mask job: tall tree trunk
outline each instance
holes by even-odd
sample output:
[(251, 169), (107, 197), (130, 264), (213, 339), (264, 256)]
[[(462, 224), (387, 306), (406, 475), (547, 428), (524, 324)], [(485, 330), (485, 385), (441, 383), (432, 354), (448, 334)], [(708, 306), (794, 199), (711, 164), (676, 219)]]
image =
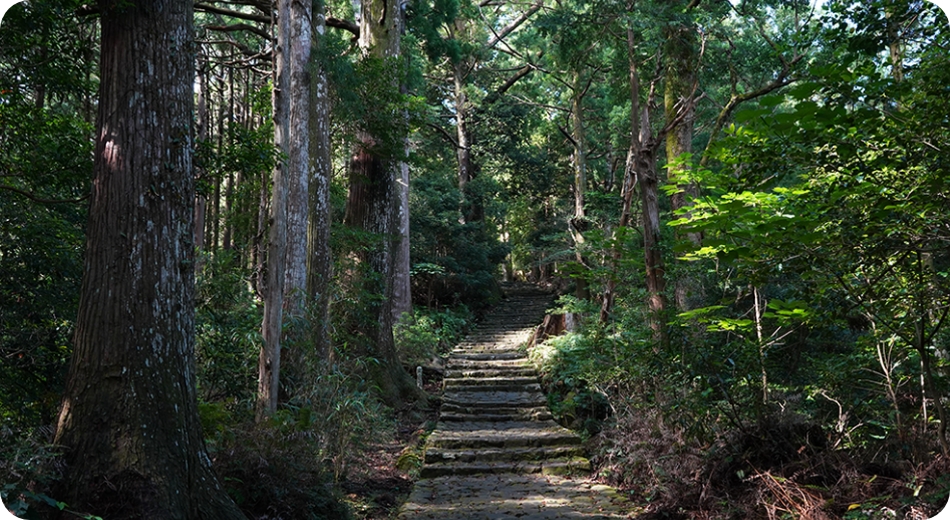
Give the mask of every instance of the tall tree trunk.
[[(196, 83), (198, 90), (196, 94), (197, 138), (200, 142), (206, 141), (208, 135), (209, 115), (207, 99), (208, 93), (207, 73), (205, 69), (203, 58), (199, 58), (199, 66), (197, 72), (198, 77)], [(194, 238), (197, 250), (202, 250), (204, 245), (207, 198), (201, 194), (196, 194), (195, 211), (195, 225)], [(200, 169), (196, 174), (196, 178), (201, 178), (207, 173)]]
[(394, 323), (398, 323), (403, 316), (412, 312), (410, 271), (411, 267), (410, 242), (409, 187), (409, 164), (403, 160), (399, 164), (399, 178), (397, 182), (397, 187), (399, 194), (397, 212), (396, 227), (397, 243), (394, 262), (393, 289), (393, 313)]
[(297, 1), (290, 4), (291, 32), (288, 53), (288, 65), (290, 69), (288, 126), (290, 133), (282, 149), (287, 157), (288, 188), (287, 201), (287, 244), (285, 270), (284, 303), (285, 312), (296, 317), (302, 316), (306, 306), (307, 281), (309, 200), (310, 195), (309, 186), (312, 175), (310, 141), (311, 135), (310, 126), (313, 113), (311, 109), (311, 97), (312, 1)]
[[(583, 110), (582, 101), (585, 93), (580, 76), (576, 71), (573, 80), (573, 91), (571, 113), (571, 133), (574, 144), (574, 177), (575, 213), (569, 224), (569, 229), (575, 245), (575, 257), (579, 264), (585, 265), (583, 254), (585, 239), (583, 233), (586, 229), (585, 196), (587, 189), (587, 159), (586, 138), (583, 121)], [(590, 299), (590, 294), (587, 279), (579, 276), (576, 280), (575, 297), (585, 300)]]
[[(637, 159), (643, 144), (640, 128), (640, 82), (638, 65), (635, 52), (635, 36), (632, 27), (627, 27), (627, 36), (629, 99), (631, 105), (630, 116), (630, 142), (626, 156), (624, 184), (622, 190), (622, 201), (621, 216), (618, 223), (617, 231), (629, 224), (633, 192), (639, 177), (637, 173)], [(603, 297), (600, 315), (600, 322), (606, 324), (609, 318), (615, 298), (616, 280), (611, 278), (607, 283)], [(621, 257), (620, 249), (615, 245), (611, 253), (612, 260), (615, 267), (615, 271)], [(633, 5), (631, 0), (627, 7), (628, 11), (632, 11)]]
[[(670, 122), (678, 117), (682, 120), (666, 135), (666, 153), (668, 162), (667, 175), (668, 182), (677, 185), (680, 190), (671, 196), (671, 207), (674, 212), (687, 207), (690, 199), (698, 196), (698, 186), (693, 182), (686, 182), (682, 180), (690, 171), (689, 164), (675, 160), (692, 152), (692, 143), (695, 121), (695, 104), (692, 99), (696, 81), (695, 71), (697, 66), (696, 31), (692, 24), (682, 20), (673, 20), (665, 29), (665, 38), (666, 78), (664, 94), (665, 119)], [(691, 294), (702, 290), (697, 281), (685, 276), (679, 276), (675, 281), (674, 296), (676, 307), (682, 312), (690, 309), (689, 298)], [(677, 238), (685, 238), (697, 246), (702, 242), (701, 234), (693, 232), (680, 237), (677, 230)], [(678, 11), (685, 6), (677, 4)]]
[(658, 196), (658, 180), (656, 164), (656, 151), (661, 140), (651, 134), (650, 108), (652, 99), (652, 91), (647, 97), (647, 102), (640, 108), (640, 87), (637, 64), (635, 35), (631, 27), (627, 29), (628, 56), (631, 80), (631, 95), (632, 107), (639, 116), (637, 120), (632, 114), (632, 152), (633, 168), (640, 188), (644, 244), (645, 274), (651, 328), (655, 339), (660, 345), (664, 345), (667, 339), (664, 321), (665, 303), (665, 269), (660, 247), (661, 239)]
[[(287, 202), (289, 178), (289, 163), (282, 161), (274, 168), (270, 210), (264, 291), (264, 315), (262, 325), (263, 344), (259, 355), (258, 372), (258, 391), (256, 407), (256, 419), (261, 421), (276, 410), (278, 396), (280, 363), (287, 239)], [(285, 152), (291, 137), (290, 117), (291, 111), (291, 77), (293, 70), (291, 55), (292, 0), (277, 0), (277, 44), (274, 50), (274, 61), (275, 87), (273, 93), (273, 105), (275, 136), (275, 145)]]
[(234, 173), (229, 173), (225, 179), (226, 183), (224, 198), (224, 213), (225, 217), (224, 224), (224, 229), (222, 241), (222, 248), (227, 251), (233, 250), (233, 236), (234, 226), (233, 221), (234, 177)]
[(477, 222), (484, 219), (484, 208), (481, 200), (474, 196), (470, 196), (469, 183), (474, 180), (477, 174), (473, 156), (473, 141), (472, 130), (473, 108), (465, 91), (465, 84), (468, 71), (466, 70), (470, 65), (467, 60), (461, 60), (454, 65), (453, 77), (455, 92), (455, 110), (457, 146), (456, 151), (458, 166), (458, 185), (463, 198), (462, 216), (463, 222)]
[[(369, 378), (378, 385), (382, 398), (392, 405), (397, 406), (422, 399), (423, 395), (411, 377), (402, 367), (397, 356), (393, 336), (393, 299), (395, 260), (397, 255), (399, 222), (398, 207), (404, 150), (404, 138), (398, 137), (383, 145), (377, 137), (363, 132), (359, 137), (359, 144), (351, 164), (349, 197), (347, 203), (347, 223), (380, 237), (381, 244), (362, 255), (362, 259), (376, 276), (366, 278), (366, 290), (383, 297), (367, 303), (371, 308), (370, 316), (376, 317), (360, 325), (366, 340), (366, 354), (380, 362), (370, 364)], [(361, 4), (361, 15), (359, 44), (365, 59), (374, 59), (388, 62), (398, 59), (400, 52), (400, 39), (403, 25), (402, 10), (397, 0), (364, 0)], [(395, 80), (389, 88), (397, 89), (401, 86)]]
[(327, 75), (321, 64), (314, 62), (323, 44), (326, 29), (325, 20), (325, 2), (314, 2), (312, 30), (313, 51), (311, 55), (312, 66), (311, 91), (310, 153), (312, 178), (310, 185), (310, 216), (307, 236), (308, 240), (307, 293), (313, 307), (311, 318), (311, 336), (316, 354), (322, 359), (330, 359), (331, 343), (329, 329), (329, 295), (332, 272), (332, 259), (330, 245), (331, 214), (330, 207), (330, 183), (332, 176), (330, 133), (330, 105)]
[(467, 73), (465, 60), (460, 60), (454, 64), (453, 77), (455, 96), (455, 111), (457, 144), (458, 178), (459, 189), (464, 193), (466, 186), (474, 177), (471, 153), (471, 138), (469, 126), (469, 111), (470, 107), (464, 87)]
[(194, 191), (191, 136), (194, 73), (192, 3), (187, 0), (153, 0), (100, 3), (102, 34), (95, 170), (74, 351), (54, 442), (67, 448), (63, 498), (75, 509), (92, 511), (110, 519), (229, 519), (245, 517), (219, 485), (204, 446), (197, 411), (195, 371), (194, 270)]
[(655, 155), (653, 147), (643, 147), (635, 157), (635, 167), (641, 196), (644, 244), (644, 255), (646, 268), (645, 277), (650, 315), (650, 326), (656, 339), (662, 344), (666, 342), (666, 335), (663, 315), (666, 307), (665, 296), (665, 268), (660, 247), (661, 237), (658, 196), (658, 180)]

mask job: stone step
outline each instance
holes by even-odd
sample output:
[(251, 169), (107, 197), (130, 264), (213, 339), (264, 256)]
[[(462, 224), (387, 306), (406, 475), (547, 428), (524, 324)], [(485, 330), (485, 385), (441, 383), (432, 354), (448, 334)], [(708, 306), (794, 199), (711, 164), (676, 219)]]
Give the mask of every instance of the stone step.
[(424, 460), (425, 464), (454, 462), (467, 463), (481, 463), (503, 461), (538, 461), (568, 458), (584, 458), (584, 449), (578, 445), (568, 445), (566, 446), (550, 446), (501, 449), (497, 448), (475, 449), (443, 449), (431, 448), (426, 451)]
[(455, 406), (482, 410), (501, 407), (530, 407), (547, 406), (546, 397), (540, 392), (492, 391), (445, 391), (443, 397), (443, 410), (448, 406)]
[(591, 470), (590, 462), (582, 457), (575, 459), (558, 459), (539, 461), (501, 461), (493, 463), (464, 463), (454, 462), (425, 464), (420, 472), (420, 477), (425, 478), (441, 477), (452, 475), (470, 475), (511, 473), (520, 474), (536, 474), (561, 476), (572, 475), (588, 475)]
[[(473, 378), (488, 377), (521, 377), (534, 376), (538, 373), (534, 368), (526, 364), (510, 365), (497, 367), (488, 364), (476, 365), (451, 365), (446, 367), (444, 373), (446, 377), (469, 377)], [(470, 377), (466, 374), (475, 374)]]
[[(480, 368), (489, 368), (524, 367), (535, 367), (523, 353), (520, 357), (508, 357), (504, 359), (469, 359), (459, 356), (451, 356), (446, 359), (446, 366), (457, 366), (461, 367), (472, 366)], [(483, 357), (490, 357), (490, 355), (480, 355)]]
[(481, 361), (509, 360), (526, 359), (526, 354), (515, 351), (506, 351), (508, 352), (488, 353), (453, 353), (451, 358), (456, 360)]
[(445, 378), (443, 381), (445, 389), (458, 389), (455, 387), (472, 386), (485, 386), (508, 385), (530, 385), (538, 383), (538, 378), (535, 376), (523, 376), (517, 377), (508, 375), (499, 377), (482, 377), (476, 378), (472, 377), (452, 378)]
[(492, 368), (470, 369), (452, 369), (444, 371), (446, 380), (460, 378), (484, 378), (507, 377), (532, 377), (537, 378), (537, 371), (532, 367), (516, 367)]
[(487, 422), (524, 421), (544, 421), (553, 420), (553, 414), (545, 407), (536, 407), (534, 408), (493, 408), (489, 411), (482, 410), (480, 413), (470, 413), (478, 410), (470, 409), (461, 409), (457, 411), (447, 411), (443, 410), (439, 417), (441, 421), (460, 422), (476, 422), (480, 421)]
[(556, 446), (577, 445), (582, 441), (579, 436), (551, 421), (535, 421), (489, 422), (480, 421), (476, 422), (441, 422), (427, 440), (427, 449), (437, 448), (448, 449), (466, 449)]
[(486, 354), (490, 355), (505, 354), (517, 354), (521, 356), (525, 356), (525, 353), (516, 347), (505, 346), (497, 347), (480, 344), (482, 345), (473, 346), (457, 347), (450, 352), (450, 355), (463, 354)]
[[(496, 416), (507, 416), (516, 417), (511, 420), (536, 420), (546, 413), (550, 414), (547, 404), (546, 399), (538, 399), (536, 404), (502, 406), (504, 405), (482, 403), (476, 404), (471, 404), (443, 401), (442, 408), (442, 415), (448, 414), (456, 416), (470, 416), (476, 418), (467, 420), (477, 422), (478, 415), (487, 417)], [(497, 421), (497, 419), (490, 419), (486, 418), (485, 421)], [(516, 419), (523, 416), (527, 419)], [(448, 420), (463, 420), (460, 418)]]
[(508, 392), (541, 392), (541, 387), (540, 383), (508, 383), (500, 382), (489, 384), (482, 384), (478, 379), (473, 379), (471, 384), (462, 384), (445, 388), (446, 391), (459, 392), (467, 392), (476, 393), (481, 392), (485, 393)]

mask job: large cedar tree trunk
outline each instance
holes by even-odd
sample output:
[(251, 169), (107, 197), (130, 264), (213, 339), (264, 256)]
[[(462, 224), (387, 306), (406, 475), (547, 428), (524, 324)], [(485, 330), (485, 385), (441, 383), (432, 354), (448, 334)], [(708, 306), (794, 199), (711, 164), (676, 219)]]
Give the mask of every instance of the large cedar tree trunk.
[(152, 0), (100, 3), (102, 29), (99, 104), (95, 158), (95, 170), (74, 351), (54, 442), (66, 448), (67, 471), (61, 496), (73, 509), (90, 511), (109, 519), (228, 519), (245, 518), (220, 486), (204, 446), (198, 418), (195, 385), (194, 300), (194, 190), (191, 139), (194, 73), (192, 3), (187, 0)]
[[(315, 353), (323, 359), (329, 359), (331, 352), (329, 325), (329, 301), (330, 279), (332, 275), (332, 259), (330, 245), (331, 212), (330, 207), (330, 183), (332, 175), (330, 133), (330, 107), (327, 76), (322, 67), (313, 67), (310, 110), (311, 114), (309, 142), (312, 177), (310, 185), (310, 216), (307, 236), (308, 240), (307, 293), (313, 308), (311, 319), (311, 337)], [(314, 2), (312, 38), (315, 52), (321, 48), (326, 29), (324, 2)]]
[[(379, 388), (381, 397), (389, 404), (397, 406), (422, 399), (423, 394), (415, 385), (413, 378), (403, 369), (397, 355), (393, 335), (393, 306), (396, 259), (400, 240), (399, 231), (400, 225), (399, 204), (403, 157), (397, 157), (400, 146), (393, 144), (402, 138), (394, 137), (392, 143), (382, 144), (377, 137), (362, 131), (351, 165), (350, 183), (346, 214), (347, 224), (380, 237), (380, 244), (371, 250), (361, 253), (361, 259), (373, 275), (364, 280), (364, 290), (382, 297), (365, 303), (370, 309), (371, 319), (357, 325), (365, 339), (366, 355), (380, 362), (368, 364), (371, 372), (368, 376)], [(364, 59), (393, 60), (399, 57), (402, 26), (402, 10), (397, 0), (364, 0), (361, 4), (361, 21), (359, 42)], [(390, 88), (401, 88), (395, 80)]]

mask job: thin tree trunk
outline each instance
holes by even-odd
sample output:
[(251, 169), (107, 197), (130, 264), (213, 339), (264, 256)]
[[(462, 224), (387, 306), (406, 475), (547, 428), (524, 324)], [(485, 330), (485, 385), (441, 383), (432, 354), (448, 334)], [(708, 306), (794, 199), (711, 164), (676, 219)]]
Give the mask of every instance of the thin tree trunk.
[[(283, 161), (273, 170), (273, 178), (270, 211), (264, 292), (264, 315), (262, 325), (263, 344), (259, 355), (258, 372), (258, 391), (256, 407), (256, 420), (262, 421), (276, 410), (278, 396), (282, 327), (287, 238), (287, 197), (289, 178), (289, 165)], [(277, 45), (274, 51), (275, 73), (275, 87), (273, 93), (273, 108), (275, 124), (275, 145), (285, 151), (290, 139), (291, 74), (293, 69), (290, 63), (291, 33), (291, 0), (277, 0)]]
[[(627, 226), (629, 222), (633, 191), (638, 181), (637, 168), (637, 157), (642, 146), (640, 128), (640, 83), (638, 66), (635, 53), (635, 36), (632, 27), (627, 27), (627, 36), (629, 97), (631, 105), (630, 118), (630, 143), (626, 157), (624, 185), (622, 191), (622, 202), (621, 215), (618, 223), (617, 230)], [(610, 278), (607, 283), (602, 301), (600, 316), (600, 322), (606, 324), (609, 318), (615, 298), (616, 282), (615, 278)], [(611, 253), (615, 272), (621, 256), (620, 250), (615, 246)], [(632, 2), (627, 5), (628, 11), (632, 11), (633, 6)]]
[(636, 171), (641, 194), (645, 261), (646, 268), (645, 277), (650, 315), (650, 326), (656, 339), (663, 345), (666, 341), (666, 335), (663, 315), (666, 307), (665, 296), (665, 268), (660, 247), (661, 239), (658, 196), (658, 182), (655, 156), (651, 147), (643, 147), (636, 156)]
[(234, 173), (229, 173), (226, 178), (226, 184), (224, 196), (225, 214), (223, 238), (222, 239), (222, 248), (229, 252), (233, 247), (233, 231), (234, 227), (233, 223)]
[[(575, 256), (577, 261), (581, 266), (585, 265), (583, 254), (585, 239), (583, 233), (586, 229), (585, 196), (587, 189), (587, 161), (586, 138), (583, 122), (583, 108), (582, 103), (584, 92), (580, 76), (575, 71), (573, 81), (573, 90), (571, 116), (571, 131), (574, 144), (574, 180), (575, 210), (574, 217), (569, 223), (569, 229), (575, 245)], [(579, 276), (576, 280), (575, 297), (584, 300), (590, 299), (590, 292), (587, 279)]]
[(394, 285), (393, 294), (393, 313), (394, 323), (398, 323), (404, 315), (412, 313), (410, 270), (411, 266), (410, 245), (409, 185), (409, 167), (407, 162), (401, 161), (399, 165), (400, 176), (397, 182), (397, 187), (399, 194), (397, 213), (397, 241), (393, 280)]
[(99, 102), (94, 167), (95, 174), (89, 216), (83, 281), (74, 341), (75, 346), (54, 442), (65, 447), (66, 474), (61, 495), (74, 509), (94, 512), (110, 519), (226, 519), (245, 518), (217, 481), (205, 449), (197, 411), (195, 368), (194, 261), (194, 183), (192, 157), (192, 110), (194, 101), (193, 10), (191, 1), (152, 0), (123, 3), (100, 2), (102, 33)]
[(466, 74), (464, 60), (460, 60), (454, 66), (453, 80), (455, 92), (455, 110), (457, 145), (456, 153), (458, 164), (458, 182), (459, 188), (464, 194), (466, 186), (474, 177), (471, 153), (470, 131), (468, 123), (470, 105), (464, 89), (464, 83)]
[[(203, 61), (199, 65), (197, 72), (198, 76), (196, 83), (198, 90), (196, 94), (197, 108), (197, 137), (200, 142), (206, 141), (208, 135), (209, 113), (207, 99), (207, 79)], [(196, 247), (199, 251), (204, 249), (205, 233), (205, 223), (207, 203), (207, 198), (203, 195), (196, 193), (195, 213), (195, 227), (194, 236)], [(204, 171), (198, 171), (195, 178), (201, 178), (207, 173)]]

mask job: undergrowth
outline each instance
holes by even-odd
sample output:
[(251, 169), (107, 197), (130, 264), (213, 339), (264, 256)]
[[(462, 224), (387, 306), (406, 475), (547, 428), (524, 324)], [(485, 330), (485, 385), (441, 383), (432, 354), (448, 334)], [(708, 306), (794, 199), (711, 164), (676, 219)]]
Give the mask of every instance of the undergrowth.
[[(760, 519), (925, 519), (944, 508), (950, 495), (950, 459), (940, 453), (933, 431), (937, 426), (904, 425), (900, 438), (878, 405), (882, 398), (866, 388), (864, 378), (855, 378), (840, 369), (815, 370), (812, 377), (799, 383), (797, 372), (777, 364), (769, 365), (771, 387), (764, 403), (756, 369), (742, 375), (741, 345), (717, 342), (719, 338), (701, 335), (677, 339), (668, 346), (657, 345), (638, 306), (617, 304), (621, 310), (606, 327), (596, 321), (597, 313), (583, 302), (567, 296), (559, 312), (574, 312), (580, 316), (581, 328), (538, 344), (528, 354), (539, 367), (553, 412), (560, 422), (587, 435), (596, 476), (625, 490), (635, 502), (648, 506), (641, 519), (711, 518)], [(906, 392), (897, 395), (903, 417), (913, 417), (914, 396)], [(828, 356), (808, 360), (818, 365), (831, 363)], [(865, 360), (855, 353), (848, 361), (851, 365)]]

